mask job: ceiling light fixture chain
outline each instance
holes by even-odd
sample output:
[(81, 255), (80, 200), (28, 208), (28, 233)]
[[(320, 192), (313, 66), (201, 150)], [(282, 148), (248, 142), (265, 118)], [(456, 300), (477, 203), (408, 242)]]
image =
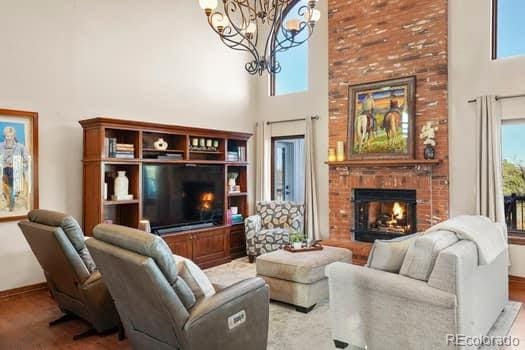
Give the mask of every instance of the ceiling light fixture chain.
[[(316, 24), (320, 18), (320, 12), (316, 8), (318, 0), (308, 0), (306, 5), (299, 6), (295, 14), (290, 12), (298, 2), (304, 0), (222, 0), (222, 6), (219, 7), (219, 0), (199, 0), (200, 5), (204, 10), (210, 26), (224, 44), (231, 49), (246, 52), (251, 55), (251, 61), (245, 64), (245, 69), (252, 75), (262, 75), (265, 71), (271, 74), (278, 74), (281, 70), (281, 66), (275, 57), (276, 53), (283, 52), (303, 44), (312, 36)], [(262, 36), (266, 36), (265, 41)]]

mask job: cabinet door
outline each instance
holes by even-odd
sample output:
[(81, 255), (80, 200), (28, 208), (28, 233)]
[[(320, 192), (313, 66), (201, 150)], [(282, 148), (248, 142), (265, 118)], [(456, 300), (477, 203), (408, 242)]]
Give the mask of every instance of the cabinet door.
[(199, 232), (193, 234), (193, 261), (203, 267), (207, 267), (223, 263), (230, 261), (229, 253), (230, 247), (229, 232), (228, 228), (220, 228), (222, 229)]
[(164, 236), (163, 238), (167, 243), (171, 250), (172, 250), (173, 254), (185, 257), (189, 259), (193, 259), (193, 251), (192, 238), (191, 234), (178, 234), (176, 235)]
[(246, 256), (246, 245), (245, 232), (244, 225), (233, 225), (230, 230), (230, 254), (232, 259), (238, 258)]

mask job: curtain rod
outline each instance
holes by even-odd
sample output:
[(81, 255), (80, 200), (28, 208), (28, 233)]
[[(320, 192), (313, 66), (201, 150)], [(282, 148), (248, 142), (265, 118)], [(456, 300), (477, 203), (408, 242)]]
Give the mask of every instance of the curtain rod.
[[(516, 95), (498, 96), (495, 97), (496, 101), (501, 100), (507, 99), (518, 98), (525, 97), (525, 94), (518, 94)], [(467, 103), (474, 103), (478, 100), (476, 99), (472, 99), (467, 101), (469, 102)]]
[[(268, 125), (284, 123), (293, 122), (304, 121), (307, 119), (305, 118), (296, 118), (298, 119), (294, 119), (275, 121), (268, 121), (267, 124)], [(318, 116), (312, 116), (311, 119), (314, 120), (318, 120), (321, 118)]]

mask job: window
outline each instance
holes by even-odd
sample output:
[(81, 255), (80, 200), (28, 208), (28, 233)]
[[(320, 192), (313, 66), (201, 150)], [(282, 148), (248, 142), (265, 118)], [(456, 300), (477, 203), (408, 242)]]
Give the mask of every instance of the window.
[(305, 180), (304, 176), (305, 170), (304, 143), (304, 136), (291, 136), (289, 137), (276, 137), (272, 138), (272, 200), (283, 201), (291, 201), (299, 203), (304, 203)]
[[(280, 63), (281, 69), (279, 73), (271, 75), (271, 88), (270, 95), (275, 96), (303, 92), (308, 90), (308, 41), (299, 46), (282, 52), (275, 52), (275, 60)], [(283, 22), (284, 23), (291, 19), (300, 19), (299, 9), (303, 6), (307, 6), (307, 0), (299, 0), (287, 13)], [(307, 34), (304, 30), (299, 36), (297, 40), (300, 41), (306, 39)], [(277, 32), (277, 41), (283, 38), (283, 33)]]
[(496, 59), (520, 55), (525, 55), (525, 27), (523, 24), (523, 19), (525, 16), (525, 1), (521, 0), (493, 0), (493, 49), (492, 58)]
[(502, 127), (502, 146), (503, 168), (503, 182), (505, 201), (505, 214), (508, 227), (510, 231), (525, 233), (525, 149), (523, 146), (523, 135), (525, 135), (525, 120), (520, 122), (514, 122), (504, 123)]

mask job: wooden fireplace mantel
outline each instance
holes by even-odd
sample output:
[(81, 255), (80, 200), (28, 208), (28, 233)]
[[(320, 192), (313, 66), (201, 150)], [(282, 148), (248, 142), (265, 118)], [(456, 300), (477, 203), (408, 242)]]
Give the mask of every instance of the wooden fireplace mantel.
[(374, 167), (402, 167), (425, 166), (437, 166), (444, 162), (440, 159), (431, 160), (417, 159), (378, 159), (376, 160), (351, 160), (326, 162), (324, 163), (332, 167), (365, 167), (369, 166)]

